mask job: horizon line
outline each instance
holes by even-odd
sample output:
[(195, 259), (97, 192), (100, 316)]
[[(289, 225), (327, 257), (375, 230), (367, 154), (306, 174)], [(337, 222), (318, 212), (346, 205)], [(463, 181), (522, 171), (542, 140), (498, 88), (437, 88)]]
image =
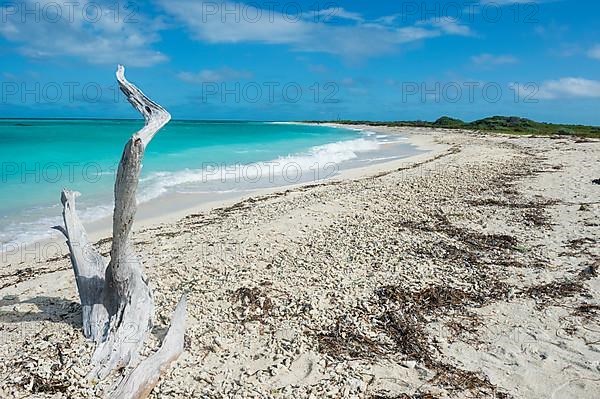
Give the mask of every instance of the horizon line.
[[(316, 120), (263, 120), (241, 119), (172, 119), (173, 122), (254, 122), (259, 123), (286, 122), (290, 123), (297, 122), (303, 122), (316, 123), (321, 122), (325, 123), (346, 122), (355, 122), (359, 123), (363, 122), (382, 123), (398, 123), (406, 122), (410, 123), (419, 122), (433, 123), (430, 121), (421, 119), (407, 120), (382, 120), (360, 119), (342, 119), (334, 120), (328, 119)], [(73, 121), (129, 121), (133, 122), (138, 121), (144, 121), (144, 118), (107, 118), (85, 117), (0, 117), (0, 121), (15, 120), (27, 120), (31, 121), (35, 120), (60, 121), (58, 120)], [(553, 125), (588, 126), (589, 127), (600, 127), (600, 125), (592, 124), (587, 124), (568, 122), (559, 123), (551, 122), (538, 121), (531, 119), (530, 120), (539, 123)], [(506, 116), (502, 115), (495, 115), (473, 120), (472, 122), (479, 120), (496, 117), (516, 117), (526, 119), (530, 118), (521, 117), (513, 115)], [(435, 120), (448, 116), (444, 115)]]

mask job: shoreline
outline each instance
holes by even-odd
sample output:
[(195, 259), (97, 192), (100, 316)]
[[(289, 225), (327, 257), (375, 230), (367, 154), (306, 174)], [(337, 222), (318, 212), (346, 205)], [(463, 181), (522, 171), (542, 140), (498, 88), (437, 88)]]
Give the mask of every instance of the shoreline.
[[(206, 202), (199, 205), (188, 206), (152, 217), (147, 215), (153, 213), (159, 205), (151, 202), (169, 202), (169, 195), (144, 204), (140, 204), (139, 209), (140, 216), (139, 221), (134, 223), (134, 231), (151, 227), (158, 224), (171, 223), (191, 215), (210, 211), (218, 208), (229, 207), (252, 198), (260, 197), (284, 191), (293, 191), (306, 186), (328, 185), (332, 182), (353, 179), (366, 178), (379, 173), (403, 167), (408, 167), (415, 163), (432, 158), (450, 147), (435, 143), (432, 137), (421, 137), (416, 134), (407, 132), (393, 132), (408, 139), (406, 144), (412, 145), (426, 153), (362, 167), (354, 167), (338, 171), (336, 175), (329, 178), (281, 186), (257, 189), (226, 199)], [(363, 125), (351, 125), (359, 131), (370, 130), (376, 132), (391, 133), (387, 130), (380, 130)], [(110, 230), (105, 228), (98, 230), (92, 230), (91, 236), (97, 237), (103, 234), (110, 234)], [(322, 124), (325, 126), (346, 129), (343, 125), (329, 124)], [(180, 196), (194, 197), (196, 194), (176, 194)], [(288, 124), (306, 124), (301, 122), (284, 122)], [(308, 124), (307, 125), (317, 126), (320, 124)]]
[[(411, 128), (400, 128), (393, 132), (385, 128), (372, 127), (365, 125), (355, 125), (349, 126), (328, 123), (322, 124), (298, 122), (269, 122), (272, 123), (322, 126), (359, 131), (372, 131), (376, 133), (382, 133), (400, 135), (407, 139), (406, 143), (425, 153), (414, 155), (408, 157), (361, 167), (352, 167), (348, 169), (338, 170), (334, 176), (324, 179), (251, 190), (237, 193), (220, 199), (204, 201), (199, 200), (200, 194), (188, 194), (172, 193), (164, 195), (138, 205), (138, 210), (133, 229), (133, 235), (137, 231), (175, 222), (190, 215), (208, 212), (220, 208), (229, 207), (252, 198), (273, 194), (282, 191), (295, 190), (304, 186), (327, 184), (331, 182), (366, 177), (389, 170), (409, 166), (414, 163), (433, 157), (447, 147), (436, 143), (433, 138), (426, 136), (421, 136)], [(15, 245), (11, 244), (6, 245), (7, 251), (0, 252), (0, 267), (5, 267), (10, 264), (20, 264), (24, 261), (30, 260), (30, 256), (35, 253), (36, 261), (42, 263), (47, 259), (68, 255), (68, 249), (64, 243), (64, 238), (57, 233), (56, 237), (36, 240)], [(83, 222), (91, 243), (105, 240), (112, 235), (112, 215), (92, 222)], [(56, 249), (64, 247), (62, 252)]]
[[(517, 137), (425, 129), (415, 132), (415, 140), (437, 145), (432, 153), (348, 174), (336, 180), (255, 195), (241, 202), (142, 228), (138, 224), (133, 240), (156, 298), (156, 323), (151, 347), (156, 345), (182, 292), (188, 295), (188, 320), (185, 352), (152, 392), (151, 398), (262, 396), (266, 398), (297, 397), (442, 397), (597, 398), (600, 394), (597, 354), (600, 349), (600, 233), (600, 186), (593, 183), (600, 166), (600, 141)], [(38, 263), (13, 264), (13, 272), (3, 275), (0, 291), (0, 357), (0, 396), (71, 398), (99, 397), (113, 381), (94, 385), (84, 380), (93, 346), (82, 337), (79, 301), (69, 260), (60, 258)], [(97, 243), (101, 254), (111, 249), (108, 240)], [(403, 129), (377, 128), (391, 135)]]

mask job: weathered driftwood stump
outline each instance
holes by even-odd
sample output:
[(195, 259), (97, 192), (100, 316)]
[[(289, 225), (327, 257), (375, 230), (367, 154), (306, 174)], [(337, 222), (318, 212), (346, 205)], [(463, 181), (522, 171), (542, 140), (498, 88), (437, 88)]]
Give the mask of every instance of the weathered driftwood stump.
[(84, 336), (95, 342), (96, 348), (91, 359), (92, 369), (88, 378), (101, 380), (116, 370), (127, 370), (114, 391), (110, 394), (110, 398), (145, 398), (157, 383), (160, 376), (172, 362), (176, 360), (183, 351), (186, 307), (186, 297), (182, 296), (173, 315), (170, 328), (158, 351), (140, 363), (139, 354), (153, 325), (154, 304), (151, 290), (143, 273), (143, 265), (135, 252), (129, 237), (137, 208), (136, 195), (144, 152), (154, 135), (170, 121), (171, 116), (167, 111), (147, 97), (136, 87), (125, 79), (123, 66), (118, 66), (117, 77), (120, 88), (132, 105), (144, 116), (145, 126), (131, 137), (125, 146), (116, 177), (115, 188), (115, 205), (113, 219), (113, 236), (110, 260), (103, 257), (89, 242), (84, 228), (76, 212), (75, 199), (79, 194), (65, 190), (62, 195), (64, 227), (57, 227), (66, 237), (82, 307)]

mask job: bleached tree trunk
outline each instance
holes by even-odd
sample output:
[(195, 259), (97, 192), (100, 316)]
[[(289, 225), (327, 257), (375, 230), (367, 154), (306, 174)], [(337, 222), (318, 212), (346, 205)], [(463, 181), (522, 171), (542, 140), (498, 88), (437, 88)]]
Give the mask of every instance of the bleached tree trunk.
[[(125, 146), (119, 166), (115, 184), (115, 206), (113, 218), (113, 237), (110, 260), (103, 258), (88, 241), (85, 230), (76, 213), (75, 198), (80, 194), (64, 190), (62, 194), (64, 228), (57, 227), (66, 236), (82, 306), (84, 335), (94, 341), (97, 345), (91, 361), (93, 368), (89, 375), (90, 379), (104, 379), (114, 370), (136, 366), (139, 362), (139, 353), (152, 327), (154, 311), (154, 303), (151, 290), (143, 272), (143, 265), (135, 252), (129, 237), (137, 209), (136, 196), (143, 156), (146, 148), (156, 133), (170, 121), (170, 114), (125, 79), (123, 66), (118, 66), (117, 77), (120, 88), (130, 103), (145, 117), (145, 126), (130, 138)], [(125, 377), (113, 396), (135, 398), (147, 396), (158, 380), (159, 374), (183, 352), (186, 300), (183, 295), (174, 314), (171, 327), (159, 351), (138, 365), (131, 375)]]
[(105, 278), (105, 271), (109, 260), (100, 255), (89, 242), (84, 228), (77, 214), (75, 204), (75, 198), (81, 194), (65, 190), (62, 194), (61, 199), (63, 206), (63, 216), (65, 227), (54, 227), (62, 232), (66, 237), (81, 303), (82, 307), (83, 331), (85, 337), (91, 339), (97, 344), (101, 342), (106, 335), (106, 326), (109, 316), (103, 301)]
[(179, 302), (171, 320), (171, 324), (160, 349), (143, 361), (125, 378), (121, 382), (114, 392), (110, 395), (110, 399), (123, 399), (147, 397), (158, 382), (160, 377), (172, 363), (180, 356), (184, 349), (184, 340), (186, 305), (185, 295)]

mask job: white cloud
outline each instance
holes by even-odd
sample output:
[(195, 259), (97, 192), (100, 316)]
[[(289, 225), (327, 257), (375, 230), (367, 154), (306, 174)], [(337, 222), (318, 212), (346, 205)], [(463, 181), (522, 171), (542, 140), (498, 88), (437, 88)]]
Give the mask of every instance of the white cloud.
[(566, 98), (600, 98), (600, 81), (591, 80), (580, 78), (569, 77), (556, 80), (546, 81), (541, 85), (538, 97), (541, 98), (551, 99), (568, 97)]
[(600, 44), (598, 44), (590, 49), (587, 54), (589, 57), (595, 59), (600, 60)]
[(384, 16), (377, 19), (376, 20), (375, 22), (380, 23), (384, 25), (391, 25), (395, 23), (397, 19), (403, 16), (403, 14), (394, 14), (392, 15)]
[(297, 42), (309, 34), (308, 26), (302, 21), (293, 22), (292, 17), (269, 10), (258, 9), (250, 5), (242, 7), (241, 3), (185, 0), (159, 0), (165, 10), (177, 19), (183, 22), (194, 38), (211, 43), (224, 43), (257, 42), (272, 44), (281, 44)]
[[(449, 19), (421, 22), (416, 25), (403, 27), (386, 25), (379, 22), (365, 22), (360, 15), (342, 9), (338, 10), (338, 16), (345, 23), (333, 24), (315, 21), (312, 15), (299, 18), (268, 9), (259, 9), (248, 4), (220, 1), (216, 3), (190, 0), (158, 0), (166, 12), (184, 24), (194, 38), (200, 41), (212, 43), (245, 43), (286, 44), (299, 51), (330, 53), (348, 58), (368, 57), (397, 51), (400, 46), (405, 43), (446, 35), (471, 35), (469, 28)], [(228, 14), (222, 10), (237, 10), (237, 15)]]
[(444, 17), (442, 18), (435, 18), (431, 20), (427, 21), (422, 21), (417, 24), (422, 25), (430, 25), (439, 28), (442, 32), (450, 35), (467, 36), (472, 36), (473, 34), (468, 26), (459, 24), (456, 18)]
[(109, 0), (89, 1), (22, 0), (2, 6), (1, 12), (3, 20), (0, 26), (0, 35), (9, 41), (18, 43), (17, 51), (28, 58), (76, 57), (92, 64), (108, 64), (123, 63), (130, 66), (149, 66), (168, 60), (165, 55), (150, 48), (158, 39), (153, 23), (137, 13), (133, 17), (131, 12), (121, 8), (118, 14), (113, 11), (116, 3)]
[(477, 65), (482, 66), (493, 66), (498, 65), (513, 64), (518, 62), (517, 58), (511, 55), (496, 55), (486, 53), (471, 57), (472, 62)]
[(335, 18), (361, 22), (365, 20), (363, 18), (360, 14), (351, 12), (339, 7), (330, 8), (323, 10), (317, 11), (319, 12), (314, 13), (316, 20), (327, 21)]
[(582, 78), (568, 77), (562, 79), (545, 81), (538, 85), (519, 85), (513, 84), (513, 88), (518, 88), (520, 94), (530, 99), (544, 99), (548, 100), (574, 98), (600, 98), (600, 81), (591, 80)]
[(177, 76), (179, 79), (189, 83), (219, 82), (229, 81), (239, 79), (249, 79), (253, 76), (250, 72), (234, 70), (228, 67), (223, 67), (223, 68), (212, 70), (203, 70), (197, 73), (185, 72), (180, 72)]

